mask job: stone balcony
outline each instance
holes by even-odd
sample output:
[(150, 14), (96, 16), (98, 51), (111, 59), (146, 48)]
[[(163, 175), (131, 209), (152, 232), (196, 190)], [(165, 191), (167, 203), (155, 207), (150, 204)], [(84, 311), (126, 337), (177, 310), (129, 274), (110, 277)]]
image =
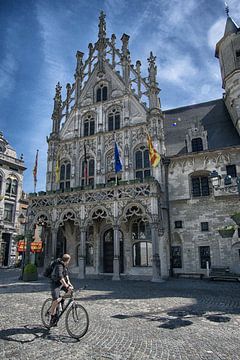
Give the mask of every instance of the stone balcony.
[(115, 200), (126, 199), (135, 199), (141, 197), (148, 197), (152, 196), (159, 197), (161, 192), (160, 184), (152, 176), (142, 181), (138, 179), (127, 181), (120, 181), (118, 185), (114, 183), (100, 184), (96, 184), (96, 187), (89, 186), (72, 188), (64, 191), (59, 190), (46, 192), (41, 191), (37, 193), (29, 193), (29, 204), (32, 209), (37, 209), (49, 207), (62, 206), (78, 204), (85, 204), (91, 202), (102, 203)]

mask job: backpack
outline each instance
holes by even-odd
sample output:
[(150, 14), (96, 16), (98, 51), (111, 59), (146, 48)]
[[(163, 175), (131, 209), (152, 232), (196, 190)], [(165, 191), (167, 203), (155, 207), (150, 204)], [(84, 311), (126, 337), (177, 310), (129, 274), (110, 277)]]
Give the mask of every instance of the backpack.
[(49, 264), (45, 269), (43, 273), (43, 276), (49, 278), (51, 278), (51, 276), (55, 267), (56, 263), (57, 265), (57, 260), (53, 260), (55, 261), (51, 261)]

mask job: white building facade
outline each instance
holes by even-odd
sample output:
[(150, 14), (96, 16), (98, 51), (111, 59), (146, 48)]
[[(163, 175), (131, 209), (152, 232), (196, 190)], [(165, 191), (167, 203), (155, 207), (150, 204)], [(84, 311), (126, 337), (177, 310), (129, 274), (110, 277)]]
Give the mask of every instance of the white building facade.
[[(157, 69), (152, 51), (148, 59), (148, 77), (143, 77), (141, 73), (141, 61), (132, 66), (128, 44), (129, 36), (124, 33), (121, 39), (121, 49), (116, 48), (116, 35), (107, 38), (105, 15), (100, 13), (97, 43), (88, 45), (89, 53), (84, 61), (84, 54), (78, 51), (74, 83), (66, 85), (66, 99), (62, 101), (61, 86), (57, 83), (52, 118), (52, 131), (48, 139), (48, 157), (46, 193), (31, 194), (29, 212), (31, 227), (41, 223), (45, 262), (68, 251), (72, 257), (72, 271), (78, 273), (79, 277), (109, 275), (115, 280), (122, 278), (136, 278), (160, 281), (175, 272), (206, 272), (206, 264), (226, 265), (238, 268), (240, 249), (237, 232), (231, 240), (224, 242), (219, 237), (218, 228), (224, 223), (231, 222), (230, 213), (239, 211), (239, 198), (237, 181), (240, 170), (238, 120), (228, 111), (223, 99), (178, 109), (162, 112), (157, 81)], [(210, 175), (215, 168), (221, 176), (231, 176), (230, 192), (225, 189), (226, 181), (216, 189), (211, 186)], [(147, 142), (147, 132), (151, 136), (155, 148), (161, 155), (161, 161), (156, 168), (151, 167)], [(114, 150), (117, 142), (123, 169), (116, 176), (114, 166)], [(227, 40), (229, 36), (236, 36), (239, 42), (239, 29), (224, 35)], [(217, 56), (221, 56), (223, 38), (222, 43), (217, 45)], [(178, 126), (173, 126), (173, 119), (181, 119)], [(233, 71), (239, 71), (239, 65)], [(231, 209), (226, 209), (226, 203)]]
[(16, 243), (14, 238), (20, 233), (19, 222), (18, 218), (21, 212), (19, 202), (22, 197), (22, 193), (23, 173), (25, 169), (23, 158), (18, 158), (15, 150), (12, 148), (4, 137), (2, 133), (0, 133), (0, 266), (10, 266), (14, 265), (16, 258), (15, 259), (16, 251)]

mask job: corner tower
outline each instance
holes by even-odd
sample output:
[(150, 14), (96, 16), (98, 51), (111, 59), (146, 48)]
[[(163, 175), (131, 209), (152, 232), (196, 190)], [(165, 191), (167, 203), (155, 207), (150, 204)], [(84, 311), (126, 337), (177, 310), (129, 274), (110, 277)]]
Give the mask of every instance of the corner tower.
[(229, 10), (226, 6), (227, 19), (225, 27), (225, 31), (223, 36), (216, 45), (215, 56), (219, 59), (221, 72), (222, 82), (222, 86), (225, 90), (224, 100), (229, 112), (232, 119), (233, 123), (239, 134), (240, 134), (240, 29), (236, 23), (232, 19), (229, 15)]

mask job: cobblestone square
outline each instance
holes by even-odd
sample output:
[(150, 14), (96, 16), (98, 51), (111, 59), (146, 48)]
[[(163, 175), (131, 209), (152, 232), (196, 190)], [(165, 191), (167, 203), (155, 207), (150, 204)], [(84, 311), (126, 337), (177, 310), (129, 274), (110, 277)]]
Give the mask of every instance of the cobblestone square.
[(78, 342), (67, 335), (63, 318), (57, 327), (49, 331), (42, 326), (40, 315), (41, 304), (49, 295), (47, 280), (41, 277), (37, 282), (25, 283), (18, 280), (19, 270), (13, 269), (0, 269), (1, 316), (0, 323), (0, 359), (22, 360), (33, 359), (55, 359), (63, 357), (67, 359), (97, 360), (170, 359), (200, 359), (209, 360), (222, 359), (231, 360), (240, 359), (239, 329), (240, 319), (240, 285), (236, 282), (217, 282), (202, 280), (180, 279), (157, 283), (138, 281), (128, 281), (114, 282), (110, 280), (72, 280), (76, 288), (87, 284), (87, 289), (82, 292), (82, 303), (89, 313), (90, 325), (87, 334)]

